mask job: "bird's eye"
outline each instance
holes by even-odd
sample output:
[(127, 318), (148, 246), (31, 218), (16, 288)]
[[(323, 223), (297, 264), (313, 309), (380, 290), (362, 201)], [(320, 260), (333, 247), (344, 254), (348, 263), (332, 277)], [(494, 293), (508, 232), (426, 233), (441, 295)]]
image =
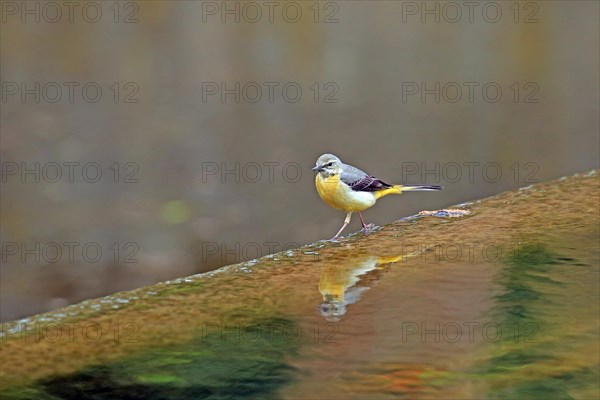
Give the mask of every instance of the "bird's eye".
[(332, 166), (333, 164), (333, 162), (330, 162), (325, 165), (327, 166)]

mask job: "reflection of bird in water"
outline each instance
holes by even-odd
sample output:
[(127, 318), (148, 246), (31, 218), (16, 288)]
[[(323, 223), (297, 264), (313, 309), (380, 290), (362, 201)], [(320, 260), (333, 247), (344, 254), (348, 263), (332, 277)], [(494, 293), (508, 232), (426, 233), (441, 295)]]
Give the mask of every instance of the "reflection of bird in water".
[(404, 255), (389, 257), (379, 257), (371, 255), (363, 255), (354, 258), (350, 258), (341, 263), (331, 263), (326, 265), (322, 268), (320, 280), (318, 288), (323, 297), (324, 302), (319, 307), (320, 312), (323, 317), (330, 321), (338, 321), (346, 312), (347, 305), (354, 304), (359, 300), (362, 293), (371, 288), (367, 286), (357, 286), (361, 278), (373, 271), (379, 269), (384, 265), (395, 262), (401, 259)]

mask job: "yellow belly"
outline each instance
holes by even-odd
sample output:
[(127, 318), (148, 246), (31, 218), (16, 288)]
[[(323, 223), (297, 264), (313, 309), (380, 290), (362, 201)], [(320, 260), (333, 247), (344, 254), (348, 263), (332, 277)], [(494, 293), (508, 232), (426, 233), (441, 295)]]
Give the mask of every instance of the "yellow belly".
[(353, 212), (362, 211), (370, 207), (375, 204), (376, 198), (373, 193), (353, 191), (349, 186), (341, 182), (339, 174), (324, 178), (318, 173), (315, 180), (317, 191), (322, 200), (332, 207), (347, 212)]

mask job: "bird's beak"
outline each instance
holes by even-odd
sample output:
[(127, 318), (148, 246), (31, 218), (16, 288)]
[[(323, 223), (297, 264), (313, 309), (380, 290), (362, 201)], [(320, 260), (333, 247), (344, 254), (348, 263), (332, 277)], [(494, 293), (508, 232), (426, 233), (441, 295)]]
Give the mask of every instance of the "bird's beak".
[(322, 167), (318, 165), (314, 167), (313, 166), (312, 171), (316, 171), (320, 172), (322, 171)]

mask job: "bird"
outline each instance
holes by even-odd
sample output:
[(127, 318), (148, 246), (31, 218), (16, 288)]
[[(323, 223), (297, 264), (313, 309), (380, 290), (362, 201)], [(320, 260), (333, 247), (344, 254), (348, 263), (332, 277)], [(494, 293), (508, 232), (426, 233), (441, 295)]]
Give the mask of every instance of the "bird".
[(368, 233), (368, 228), (363, 219), (361, 212), (373, 206), (379, 198), (392, 194), (400, 194), (406, 191), (433, 191), (442, 190), (443, 186), (433, 185), (409, 185), (389, 184), (351, 165), (345, 164), (335, 155), (326, 153), (317, 158), (316, 164), (312, 171), (316, 171), (315, 183), (318, 194), (323, 201), (332, 207), (348, 213), (341, 228), (331, 240), (337, 239), (350, 222), (352, 213), (357, 212), (361, 221), (363, 233)]

